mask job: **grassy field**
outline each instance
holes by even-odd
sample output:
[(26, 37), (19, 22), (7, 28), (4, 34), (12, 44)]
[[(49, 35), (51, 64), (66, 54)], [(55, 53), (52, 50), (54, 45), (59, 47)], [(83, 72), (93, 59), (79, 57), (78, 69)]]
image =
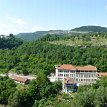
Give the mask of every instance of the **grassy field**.
[(74, 38), (76, 39), (72, 40), (70, 39), (66, 40), (52, 41), (51, 41), (48, 43), (54, 44), (61, 45), (59, 44), (70, 46), (107, 46), (107, 38), (98, 38), (92, 39), (91, 37), (91, 40), (87, 41), (84, 40), (84, 41), (81, 39)]

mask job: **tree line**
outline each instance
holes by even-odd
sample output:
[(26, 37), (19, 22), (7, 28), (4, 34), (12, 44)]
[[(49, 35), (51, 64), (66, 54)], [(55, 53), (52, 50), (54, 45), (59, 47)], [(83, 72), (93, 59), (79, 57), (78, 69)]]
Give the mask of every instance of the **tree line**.
[(58, 45), (51, 44), (47, 42), (40, 41), (36, 41), (34, 42), (30, 42), (24, 43), (17, 48), (14, 48), (10, 50), (9, 49), (1, 50), (0, 51), (0, 72), (4, 73), (10, 71), (10, 70), (14, 72), (21, 73), (26, 74), (24, 75), (32, 74), (36, 74), (43, 71), (46, 75), (49, 75), (50, 73), (55, 71), (55, 65), (60, 64), (70, 64), (83, 66), (84, 65), (93, 65), (97, 67), (98, 68), (98, 72), (103, 72), (107, 71), (107, 48), (102, 46), (102, 47), (97, 46), (93, 47), (85, 47), (87, 48), (81, 47), (74, 47), (70, 46)]
[(45, 74), (41, 73), (40, 72), (37, 76), (37, 79), (35, 80), (30, 81), (27, 85), (16, 84), (15, 82), (7, 77), (0, 77), (0, 104), (5, 105), (7, 106), (5, 107), (38, 107), (38, 106), (43, 99), (55, 98), (57, 94), (61, 91), (62, 87), (62, 85), (60, 81), (58, 81), (51, 83)]

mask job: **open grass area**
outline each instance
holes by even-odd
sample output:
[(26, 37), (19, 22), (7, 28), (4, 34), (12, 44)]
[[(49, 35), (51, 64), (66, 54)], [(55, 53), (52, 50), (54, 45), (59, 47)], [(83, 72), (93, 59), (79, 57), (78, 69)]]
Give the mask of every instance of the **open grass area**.
[(107, 38), (100, 38), (96, 39), (92, 39), (88, 41), (83, 41), (82, 39), (78, 39), (70, 40), (72, 39), (64, 40), (55, 41), (51, 41), (48, 43), (54, 44), (61, 45), (59, 44), (70, 46), (107, 46)]

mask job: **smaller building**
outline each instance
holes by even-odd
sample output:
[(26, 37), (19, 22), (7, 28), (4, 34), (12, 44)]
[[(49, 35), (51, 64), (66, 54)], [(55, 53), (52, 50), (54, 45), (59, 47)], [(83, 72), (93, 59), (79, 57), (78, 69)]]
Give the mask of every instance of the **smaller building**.
[(63, 89), (65, 93), (72, 92), (76, 92), (77, 90), (77, 85), (73, 79), (69, 77), (65, 78), (64, 79), (64, 89)]
[(107, 72), (98, 72), (98, 76), (99, 78), (102, 77), (107, 77)]
[(16, 83), (27, 84), (29, 81), (29, 79), (20, 77), (18, 76), (13, 75), (12, 77), (11, 75), (11, 79), (15, 81)]

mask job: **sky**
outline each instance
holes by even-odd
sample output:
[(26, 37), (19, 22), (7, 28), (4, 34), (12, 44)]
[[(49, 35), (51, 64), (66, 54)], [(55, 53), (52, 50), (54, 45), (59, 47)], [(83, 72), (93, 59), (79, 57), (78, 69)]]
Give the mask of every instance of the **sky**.
[(73, 28), (88, 25), (95, 25), (107, 27), (107, 0), (0, 0), (0, 34), (3, 34), (7, 35), (11, 33), (15, 34), (29, 32), (41, 31), (50, 30), (69, 30)]

